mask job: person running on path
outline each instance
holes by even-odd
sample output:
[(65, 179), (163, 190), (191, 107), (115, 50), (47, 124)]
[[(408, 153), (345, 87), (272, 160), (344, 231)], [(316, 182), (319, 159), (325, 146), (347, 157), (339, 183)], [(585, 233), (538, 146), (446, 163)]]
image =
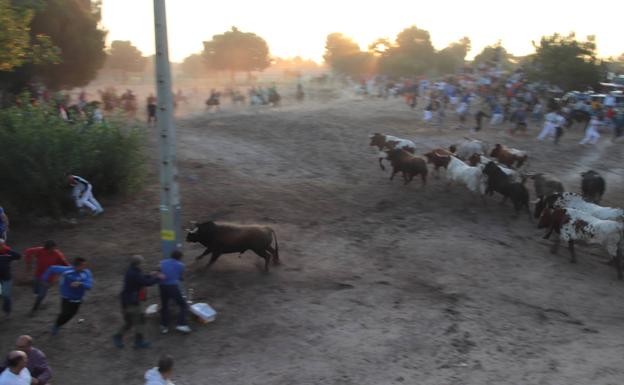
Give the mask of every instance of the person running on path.
[(481, 130), (482, 128), (482, 120), (485, 116), (485, 118), (489, 118), (489, 116), (484, 112), (482, 108), (479, 108), (478, 112), (475, 115), (476, 127), (471, 131), (476, 132), (477, 132)]
[(51, 266), (43, 275), (42, 280), (47, 281), (53, 273), (61, 276), (60, 288), (61, 300), (61, 312), (57, 318), (53, 326), (52, 331), (53, 336), (57, 335), (61, 327), (73, 318), (79, 309), (86, 291), (91, 289), (93, 284), (91, 271), (86, 268), (87, 264), (84, 258), (78, 257), (73, 260), (72, 266)]
[(157, 104), (157, 100), (155, 96), (151, 93), (147, 99), (147, 111), (148, 117), (147, 121), (148, 125), (149, 126), (153, 125), (156, 121)]
[(149, 274), (145, 274), (141, 271), (140, 266), (144, 262), (144, 258), (140, 255), (136, 255), (131, 258), (130, 265), (124, 276), (124, 282), (123, 289), (120, 296), (124, 324), (113, 337), (113, 341), (116, 347), (123, 348), (123, 335), (133, 327), (136, 329), (134, 348), (148, 348), (151, 344), (145, 340), (144, 324), (145, 324), (143, 311), (141, 308), (140, 301), (144, 300), (146, 286), (150, 286), (155, 284), (166, 277), (156, 272)]
[(0, 239), (0, 285), (2, 293), (3, 303), (2, 309), (7, 316), (10, 315), (12, 308), (11, 291), (12, 293), (12, 285), (11, 262), (12, 262), (21, 258), (20, 254), (14, 251), (7, 245), (3, 239)]
[(600, 137), (598, 130), (600, 127), (604, 125), (604, 119), (601, 115), (597, 115), (592, 117), (587, 127), (585, 137), (578, 143), (582, 145), (588, 144), (592, 144), (592, 145), (597, 143)]
[(36, 296), (35, 302), (31, 310), (31, 316), (35, 313), (46, 296), (49, 287), (53, 281), (53, 276), (47, 280), (43, 280), (43, 276), (50, 266), (57, 265), (68, 266), (70, 265), (63, 253), (56, 247), (56, 243), (52, 240), (47, 240), (42, 247), (32, 247), (25, 250), (24, 257), (27, 273), (31, 273), (33, 261), (35, 265), (35, 269), (33, 277), (33, 290)]
[(187, 324), (188, 305), (184, 298), (180, 289), (180, 283), (183, 278), (183, 274), (185, 266), (181, 261), (183, 254), (180, 250), (174, 250), (171, 254), (170, 258), (166, 258), (160, 262), (160, 268), (161, 272), (165, 277), (160, 283), (159, 287), (161, 300), (161, 333), (166, 334), (169, 330), (169, 311), (168, 306), (170, 301), (176, 302), (179, 307), (179, 312), (176, 330), (185, 333), (190, 333), (191, 330)]
[(543, 128), (539, 135), (538, 134), (537, 140), (543, 140), (549, 137), (554, 137), (556, 134), (556, 128), (559, 121), (559, 115), (554, 110), (546, 114)]
[(68, 182), (72, 187), (72, 196), (78, 209), (81, 210), (84, 205), (91, 210), (94, 215), (100, 215), (104, 210), (92, 194), (92, 185), (85, 179), (79, 176), (68, 173), (66, 175)]
[(0, 239), (7, 240), (7, 235), (9, 228), (9, 219), (5, 212), (3, 207), (1, 205), (0, 208)]

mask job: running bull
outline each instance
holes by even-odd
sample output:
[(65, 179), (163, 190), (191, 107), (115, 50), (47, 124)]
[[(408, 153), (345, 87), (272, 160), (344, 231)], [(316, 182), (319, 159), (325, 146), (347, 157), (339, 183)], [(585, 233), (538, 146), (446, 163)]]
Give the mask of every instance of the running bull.
[[(208, 221), (200, 224), (195, 224), (193, 229), (187, 229), (187, 233), (186, 242), (199, 243), (206, 248), (204, 252), (195, 259), (198, 260), (202, 258), (206, 255), (212, 253), (210, 260), (207, 267), (211, 267), (222, 254), (235, 253), (243, 254), (246, 250), (251, 250), (265, 260), (265, 271), (269, 271), (269, 264), (272, 259), (274, 265), (280, 264), (278, 251), (279, 247), (275, 231), (271, 227), (256, 225), (241, 225), (218, 223), (212, 221)], [(271, 247), (274, 241), (275, 247)]]

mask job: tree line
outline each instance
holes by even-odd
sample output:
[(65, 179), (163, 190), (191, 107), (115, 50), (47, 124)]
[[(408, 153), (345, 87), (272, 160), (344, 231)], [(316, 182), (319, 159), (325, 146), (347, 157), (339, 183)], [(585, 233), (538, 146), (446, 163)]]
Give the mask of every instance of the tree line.
[[(81, 0), (0, 0), (0, 93), (17, 93), (38, 81), (53, 91), (87, 85), (103, 67), (119, 72), (125, 80), (126, 72), (141, 72), (150, 61), (129, 41), (113, 41), (110, 48), (105, 47), (106, 32), (101, 26), (101, 1)], [(605, 61), (598, 59), (595, 38), (591, 36), (582, 41), (573, 34), (545, 36), (538, 42), (534, 42), (535, 53), (524, 57), (514, 57), (499, 43), (486, 47), (469, 63), (465, 59), (472, 47), (469, 37), (463, 37), (439, 50), (434, 49), (429, 32), (411, 25), (399, 33), (394, 40), (383, 38), (375, 40), (364, 50), (350, 38), (341, 33), (331, 33), (326, 37), (324, 61), (334, 73), (354, 77), (385, 75), (393, 77), (442, 76), (455, 73), (468, 64), (476, 65), (487, 64), (505, 69), (523, 68), (532, 80), (547, 82), (565, 90), (578, 89), (596, 85), (604, 76), (607, 67), (619, 69), (624, 68), (617, 60)], [(238, 72), (248, 73), (265, 70), (272, 62), (268, 45), (261, 36), (233, 28), (204, 41), (203, 50), (186, 58), (182, 64), (183, 72), (197, 77), (210, 72), (226, 72), (233, 76)]]
[[(466, 55), (471, 49), (471, 40), (467, 37), (463, 37), (457, 41), (438, 51), (433, 47), (429, 32), (414, 26), (410, 26), (399, 33), (394, 41), (387, 39), (378, 39), (370, 44), (365, 51), (360, 49), (359, 45), (350, 38), (340, 33), (333, 33), (327, 36), (325, 48), (324, 60), (336, 73), (353, 77), (377, 75), (385, 75), (393, 77), (442, 76), (456, 73), (466, 65)], [(598, 59), (595, 38), (589, 35), (585, 41), (580, 40), (572, 33), (568, 35), (557, 34), (542, 37), (538, 43), (532, 42), (536, 53), (523, 57), (514, 57), (499, 43), (486, 47), (473, 58), (472, 65), (487, 65), (507, 70), (521, 68), (527, 72), (529, 79), (557, 86), (564, 90), (582, 89), (591, 86), (596, 86), (605, 75), (607, 62)]]

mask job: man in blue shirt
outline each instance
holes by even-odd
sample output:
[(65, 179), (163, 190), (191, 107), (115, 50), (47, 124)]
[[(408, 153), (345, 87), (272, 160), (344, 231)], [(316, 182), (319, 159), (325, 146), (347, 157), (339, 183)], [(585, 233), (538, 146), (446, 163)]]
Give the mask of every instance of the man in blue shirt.
[(71, 320), (77, 312), (81, 304), (86, 291), (92, 288), (92, 275), (89, 269), (86, 268), (86, 259), (78, 257), (73, 260), (72, 266), (53, 265), (43, 274), (42, 281), (47, 282), (48, 278), (51, 274), (57, 274), (61, 275), (60, 285), (61, 303), (61, 312), (57, 318), (52, 330), (53, 335), (57, 334), (61, 326)]
[(169, 323), (169, 313), (168, 304), (171, 299), (180, 307), (176, 329), (177, 330), (184, 333), (188, 333), (192, 332), (187, 323), (188, 306), (182, 294), (179, 286), (185, 266), (181, 261), (183, 254), (180, 250), (174, 250), (171, 254), (170, 258), (165, 259), (160, 262), (160, 267), (161, 273), (166, 277), (160, 282), (161, 312), (161, 333), (165, 334), (169, 331), (168, 327)]

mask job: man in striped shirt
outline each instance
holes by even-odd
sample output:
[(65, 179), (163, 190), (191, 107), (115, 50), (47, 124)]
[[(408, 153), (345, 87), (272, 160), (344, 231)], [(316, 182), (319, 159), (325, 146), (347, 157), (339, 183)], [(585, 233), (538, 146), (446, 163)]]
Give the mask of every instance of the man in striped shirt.
[(68, 183), (72, 186), (72, 196), (79, 210), (84, 206), (91, 210), (94, 216), (95, 215), (101, 214), (104, 210), (92, 194), (92, 185), (85, 179), (79, 176), (68, 173), (67, 176)]

